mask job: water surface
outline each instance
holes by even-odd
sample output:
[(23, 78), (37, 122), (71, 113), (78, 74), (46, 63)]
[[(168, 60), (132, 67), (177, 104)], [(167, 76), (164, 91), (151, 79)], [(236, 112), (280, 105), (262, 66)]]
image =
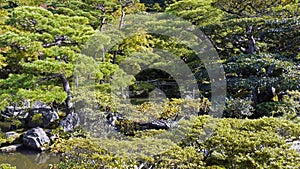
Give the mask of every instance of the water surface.
[(54, 164), (59, 162), (59, 156), (45, 152), (40, 153), (35, 151), (27, 150), (20, 150), (19, 152), (11, 153), (0, 153), (0, 164), (3, 163), (8, 163), (12, 165), (17, 167), (17, 169), (49, 169), (51, 166), (51, 164)]

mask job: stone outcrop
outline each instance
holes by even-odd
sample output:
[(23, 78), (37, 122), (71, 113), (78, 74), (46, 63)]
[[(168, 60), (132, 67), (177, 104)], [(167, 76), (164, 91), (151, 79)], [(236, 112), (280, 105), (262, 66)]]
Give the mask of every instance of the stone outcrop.
[(50, 141), (49, 137), (48, 137), (43, 129), (39, 127), (37, 127), (29, 130), (24, 134), (23, 138), (23, 142), (24, 146), (30, 148), (34, 150), (38, 150), (41, 151), (46, 150), (46, 148), (50, 145)]
[(295, 140), (293, 141), (288, 143), (291, 145), (291, 149), (293, 149), (298, 152), (300, 153), (300, 140)]
[[(35, 102), (32, 108), (27, 107), (23, 107), (7, 106), (5, 110), (1, 112), (1, 116), (0, 116), (4, 121), (4, 119), (8, 120), (8, 121), (12, 119), (21, 121), (27, 128), (42, 127), (48, 128), (54, 122), (59, 119), (59, 116), (57, 111), (52, 107), (46, 105), (40, 102)], [(14, 130), (18, 127), (14, 127), (14, 128), (10, 130)]]
[(172, 124), (168, 121), (164, 120), (154, 120), (150, 122), (140, 122), (136, 123), (136, 130), (144, 130), (155, 129), (157, 130), (162, 129), (166, 130), (170, 128)]
[(19, 137), (20, 134), (16, 133), (18, 132), (11, 131), (9, 132), (7, 132), (5, 133), (6, 139), (9, 139), (14, 138), (12, 139)]
[(23, 119), (27, 118), (28, 114), (29, 113), (25, 111), (25, 108), (16, 107), (14, 106), (7, 106), (4, 111), (1, 111), (1, 117), (5, 119), (8, 119), (12, 117), (15, 117), (19, 119)]
[(58, 115), (57, 111), (53, 110), (55, 109), (51, 107), (46, 105), (39, 102), (36, 102), (33, 107), (30, 111), (28, 116), (26, 119), (27, 124), (26, 126), (30, 128), (37, 127), (42, 127), (47, 128), (54, 122), (59, 119), (59, 115)]
[(71, 113), (67, 115), (65, 119), (64, 119), (60, 122), (60, 126), (62, 126), (64, 131), (66, 132), (70, 132), (73, 131), (74, 128), (79, 125), (79, 117), (77, 113)]
[[(72, 132), (77, 125), (79, 125), (79, 115), (73, 112), (67, 115), (64, 119), (60, 119), (57, 109), (49, 106), (39, 101), (30, 106), (30, 103), (23, 106), (24, 107), (12, 106), (7, 106), (4, 111), (0, 111), (0, 125), (2, 132), (6, 132), (5, 135), (5, 142), (1, 146), (0, 152), (12, 152), (16, 151), (20, 147), (27, 148), (33, 150), (42, 151), (47, 149), (50, 145), (57, 137), (56, 135), (52, 133), (53, 129), (61, 125), (65, 132)], [(14, 131), (19, 128), (23, 128), (28, 130), (24, 133), (18, 133)], [(16, 125), (16, 128), (11, 126)]]
[(15, 152), (24, 145), (20, 144), (14, 144), (16, 145), (11, 145), (3, 147), (0, 148), (0, 152), (5, 153), (10, 153)]
[(40, 108), (36, 109), (32, 109), (29, 114), (28, 118), (26, 119), (27, 121), (27, 127), (31, 128), (34, 127), (43, 127), (47, 128), (54, 122), (59, 119), (59, 117), (58, 113), (51, 108)]

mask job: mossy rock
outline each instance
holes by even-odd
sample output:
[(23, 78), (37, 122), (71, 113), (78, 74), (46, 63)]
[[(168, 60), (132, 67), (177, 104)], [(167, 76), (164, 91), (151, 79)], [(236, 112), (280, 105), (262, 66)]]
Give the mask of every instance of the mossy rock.
[(11, 121), (0, 121), (0, 127), (2, 132), (6, 132), (14, 130), (20, 129), (25, 126), (23, 124), (20, 120), (14, 119), (9, 120)]
[(0, 139), (0, 145), (3, 146), (7, 146), (13, 144), (18, 144), (22, 143), (22, 134), (12, 131), (11, 132), (1, 133), (0, 136), (1, 134)]

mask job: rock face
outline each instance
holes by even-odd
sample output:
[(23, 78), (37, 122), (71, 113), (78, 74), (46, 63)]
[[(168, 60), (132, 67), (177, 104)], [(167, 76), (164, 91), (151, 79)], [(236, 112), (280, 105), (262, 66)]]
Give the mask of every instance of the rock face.
[(43, 126), (46, 127), (50, 126), (51, 123), (59, 119), (59, 116), (57, 112), (53, 111), (49, 110), (51, 111), (47, 111), (43, 113)]
[(48, 146), (50, 144), (50, 140), (43, 129), (39, 127), (38, 127), (31, 129), (26, 132), (23, 137), (23, 145), (29, 148), (36, 150), (42, 151), (46, 149), (45, 145), (46, 146)]
[(107, 121), (110, 125), (115, 126), (115, 122), (118, 120), (122, 120), (123, 119), (122, 114), (118, 114), (111, 112), (107, 112), (106, 115), (107, 113), (106, 117)]
[(28, 114), (25, 110), (24, 108), (17, 107), (11, 106), (7, 106), (5, 110), (3, 111), (1, 111), (1, 117), (4, 118), (9, 119), (7, 118), (16, 117), (19, 119), (22, 119), (27, 118)]
[(67, 132), (73, 131), (74, 127), (77, 127), (75, 126), (79, 125), (79, 117), (77, 113), (71, 113), (69, 114), (68, 114), (66, 118), (60, 122), (60, 126), (62, 126), (64, 131), (66, 132), (69, 131)]
[[(175, 120), (163, 120), (157, 119), (147, 122), (132, 122), (132, 127), (133, 125), (134, 130), (148, 130), (153, 129), (160, 130), (158, 129), (167, 130), (173, 127), (177, 126), (177, 122), (175, 118)], [(107, 123), (112, 126), (114, 126), (116, 130), (121, 130), (119, 129), (123, 127), (118, 124), (116, 124), (116, 121), (118, 121), (122, 122), (123, 119), (122, 114), (118, 114), (111, 112), (107, 112), (106, 115)]]
[(300, 153), (300, 140), (295, 140), (297, 141), (294, 141), (290, 143), (291, 145), (291, 149), (293, 149)]
[[(5, 110), (1, 112), (1, 116), (2, 120), (7, 119), (16, 119), (21, 121), (26, 127), (31, 128), (38, 127), (43, 127), (47, 128), (55, 121), (59, 119), (59, 115), (55, 109), (40, 102), (35, 102), (33, 106), (33, 108), (27, 107), (23, 107), (7, 106)], [(12, 130), (16, 130), (16, 127), (13, 129)]]
[(2, 153), (7, 153), (16, 152), (21, 146), (22, 148), (22, 144), (16, 144), (14, 145), (7, 146), (5, 147), (1, 147), (0, 150)]
[(9, 131), (11, 132), (6, 132), (5, 135), (7, 140), (9, 140), (9, 142), (13, 144), (17, 144), (22, 143), (22, 141), (21, 134), (17, 133), (13, 131)]
[(57, 112), (52, 110), (51, 108), (38, 108), (40, 109), (35, 109), (31, 110), (29, 117), (27, 120), (28, 122), (27, 126), (30, 127), (35, 127), (39, 126), (42, 127), (46, 127), (46, 128), (50, 126), (53, 122), (59, 119), (59, 116)]
[(157, 129), (169, 130), (167, 129), (171, 128), (171, 123), (169, 121), (159, 120), (154, 120), (150, 122), (138, 122), (136, 125), (136, 130), (143, 130), (156, 129), (159, 130)]
[(52, 108), (46, 105), (40, 104), (35, 104), (33, 108), (30, 112), (27, 119), (27, 126), (31, 128), (34, 127), (43, 127), (47, 128), (48, 127), (55, 121), (59, 119), (59, 116), (57, 112)]
[(19, 137), (19, 134), (17, 132), (11, 131), (10, 132), (6, 132), (5, 135), (6, 135), (6, 139), (14, 138)]

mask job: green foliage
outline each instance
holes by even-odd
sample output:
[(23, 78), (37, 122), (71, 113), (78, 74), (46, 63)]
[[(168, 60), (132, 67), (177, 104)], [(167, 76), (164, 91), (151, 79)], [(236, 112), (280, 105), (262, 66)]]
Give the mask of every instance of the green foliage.
[(300, 95), (299, 91), (295, 90), (297, 91), (287, 91), (287, 95), (284, 95), (282, 99), (282, 101), (286, 103), (291, 109), (294, 109), (292, 110), (298, 114), (296, 115), (298, 115), (300, 111), (300, 107), (299, 103)]
[(6, 134), (1, 132), (0, 135), (0, 142), (1, 146), (2, 144), (7, 142), (7, 140), (5, 135)]
[(179, 147), (175, 147), (165, 152), (161, 155), (157, 156), (155, 167), (160, 168), (178, 168), (182, 169), (195, 168), (201, 168), (201, 169), (205, 168), (204, 166), (203, 159), (203, 155), (198, 153), (196, 149), (193, 147), (185, 147), (183, 148)]
[[(1, 88), (3, 89), (0, 95), (5, 98), (0, 107), (3, 107), (9, 104), (19, 102), (20, 100), (29, 99), (32, 101), (42, 101), (48, 103), (54, 102), (61, 103), (66, 99), (67, 95), (65, 89), (61, 84), (58, 78), (64, 76), (68, 78), (72, 77), (74, 66), (79, 55), (82, 46), (95, 31), (88, 25), (90, 19), (79, 16), (68, 17), (63, 15), (54, 14), (47, 10), (40, 7), (26, 6), (20, 6), (12, 11), (5, 23), (11, 26), (3, 26), (6, 28), (0, 38), (0, 49), (1, 56), (4, 56), (5, 60), (0, 58), (1, 61), (6, 61), (0, 65), (4, 66), (1, 72)], [(57, 38), (64, 38), (57, 44)]]
[(253, 46), (257, 52), (266, 52), (266, 51), (274, 53), (280, 52), (295, 56), (299, 51), (293, 42), (299, 42), (299, 31), (297, 31), (299, 16), (299, 9), (297, 1), (280, 1), (274, 0), (266, 2), (256, 1), (247, 1), (215, 0), (211, 1), (195, 0), (190, 0), (188, 1), (179, 1), (171, 5), (168, 11), (185, 18), (203, 27), (200, 27), (213, 43), (219, 54), (223, 58), (237, 54), (244, 54), (249, 53), (249, 42), (252, 36), (256, 42)]
[(288, 103), (282, 102), (263, 102), (265, 103), (261, 103), (256, 106), (256, 110), (258, 114), (262, 114), (266, 116), (272, 116), (276, 117), (281, 116), (285, 114), (286, 115), (290, 114), (294, 114), (296, 113), (294, 109)]
[(0, 146), (6, 146), (10, 144), (15, 144), (20, 142), (20, 134), (17, 135), (12, 137), (6, 138), (6, 137), (5, 133), (0, 132)]
[(35, 113), (32, 117), (32, 122), (38, 124), (42, 124), (43, 120), (43, 115), (40, 113), (36, 114)]
[(99, 167), (108, 168), (112, 167), (123, 168), (127, 168), (143, 166), (147, 168), (231, 168), (299, 168), (298, 161), (300, 157), (299, 153), (291, 149), (285, 141), (299, 138), (300, 134), (300, 125), (291, 121), (278, 118), (263, 118), (255, 120), (227, 119), (215, 119), (209, 116), (202, 116), (200, 117), (194, 117), (182, 123), (184, 136), (178, 144), (172, 143), (172, 139), (168, 140), (155, 137), (132, 138), (128, 137), (121, 140), (109, 139), (104, 139), (72, 138), (68, 140), (58, 139), (51, 149), (55, 152), (63, 152), (64, 161), (56, 166), (62, 168), (88, 168)]
[[(287, 146), (284, 146), (284, 142), (278, 135), (274, 133), (270, 134), (269, 131), (257, 131), (253, 133), (246, 131), (238, 131), (231, 129), (227, 129), (225, 130), (218, 129), (218, 134), (210, 138), (206, 141), (206, 148), (210, 150), (214, 149), (211, 153), (210, 157), (208, 157), (207, 162), (209, 164), (214, 164), (223, 165), (227, 168), (257, 168), (264, 167), (264, 165), (282, 167), (286, 161), (281, 161), (281, 159), (276, 158), (278, 152), (286, 151), (286, 155), (290, 155), (295, 154), (289, 162), (295, 167), (299, 164), (294, 163), (297, 158), (299, 158), (299, 155), (294, 153), (291, 149), (290, 151)], [(271, 163), (275, 161), (275, 165)]]
[(254, 109), (252, 105), (252, 101), (248, 99), (236, 98), (238, 99), (228, 99), (226, 103), (226, 109), (223, 114), (224, 117), (237, 118), (241, 118), (250, 117), (253, 113)]
[[(89, 137), (89, 133), (88, 133), (80, 127), (75, 127), (72, 133), (70, 132), (65, 132), (62, 127), (63, 126), (59, 126), (52, 130), (53, 135), (56, 135), (58, 139), (57, 138), (57, 143), (63, 142), (71, 138), (84, 138)], [(60, 149), (56, 149), (55, 147), (52, 147), (54, 152), (57, 153), (61, 153)], [(52, 145), (55, 146), (56, 146), (56, 144)]]
[(14, 126), (18, 129), (21, 129), (19, 128), (23, 127), (23, 123), (19, 120), (16, 119), (12, 121), (12, 125)]
[[(183, 142), (183, 145), (191, 145), (196, 146), (197, 149), (202, 149), (204, 152), (204, 157), (206, 165), (209, 166), (218, 165), (227, 168), (270, 168), (274, 167), (279, 168), (286, 166), (297, 168), (299, 164), (295, 161), (299, 158), (299, 154), (289, 148), (286, 143), (286, 139), (291, 138), (299, 138), (299, 132), (295, 132), (300, 126), (287, 120), (272, 118), (263, 118), (256, 120), (220, 119), (217, 124), (211, 122), (212, 128), (206, 127), (206, 134), (211, 135), (205, 140), (197, 131), (203, 129), (203, 120), (193, 124), (191, 129), (196, 133), (188, 134), (187, 140)], [(287, 154), (290, 158), (289, 160), (284, 160)], [(205, 118), (199, 117), (198, 119), (207, 119), (207, 117)]]
[(141, 3), (145, 4), (146, 8), (147, 6), (147, 11), (152, 12), (163, 12), (167, 5), (171, 4), (171, 3), (175, 1), (172, 0), (140, 0)]
[(237, 56), (227, 60), (225, 67), (228, 79), (228, 92), (237, 96), (244, 97), (239, 95), (239, 91), (251, 91), (251, 87), (257, 86), (261, 87), (265, 87), (268, 85), (274, 86), (276, 88), (276, 92), (285, 91), (289, 89), (292, 90), (296, 90), (299, 83), (298, 82), (299, 80), (297, 75), (298, 73), (297, 63), (294, 62), (283, 56), (274, 54), (260, 54), (258, 55), (243, 55)]
[(192, 100), (186, 99), (177, 99), (167, 100), (159, 103), (155, 102), (144, 102), (143, 104), (132, 106), (124, 105), (126, 106), (122, 108), (123, 112), (122, 113), (123, 119), (117, 120), (116, 125), (120, 127), (121, 132), (127, 135), (135, 135), (140, 127), (137, 123), (142, 122), (149, 122), (154, 119), (165, 120), (176, 120), (177, 117), (180, 118), (187, 116), (191, 116), (196, 115), (201, 111), (208, 112), (210, 103), (206, 97), (202, 99), (196, 99)]
[(166, 12), (172, 13), (184, 18), (185, 19), (189, 20), (189, 21), (198, 25), (206, 25), (220, 22), (225, 13), (223, 12), (219, 9), (217, 9), (210, 5), (216, 0), (211, 0), (207, 1), (203, 0), (186, 0), (184, 1), (178, 1), (174, 3), (167, 7)]
[(0, 168), (3, 169), (16, 169), (16, 167), (12, 166), (9, 164), (0, 164)]
[[(86, 113), (94, 120), (105, 121), (104, 109), (122, 115), (123, 119), (115, 122), (121, 133), (129, 136), (121, 136), (120, 140), (107, 139), (93, 139), (81, 129), (77, 128), (73, 133), (63, 132), (60, 127), (52, 131), (59, 137), (52, 146), (51, 151), (62, 154), (62, 160), (56, 167), (61, 168), (299, 168), (300, 155), (289, 147), (286, 140), (298, 140), (300, 135), (300, 126), (297, 122), (300, 108), (299, 101), (299, 33), (299, 2), (290, 0), (251, 1), (233, 0), (162, 0), (158, 1), (146, 0), (140, 2), (96, 0), (88, 1), (79, 0), (69, 1), (62, 0), (40, 1), (32, 0), (26, 1), (22, 0), (8, 1), (0, 1), (0, 111), (8, 105), (22, 105), (24, 100), (39, 101), (63, 105), (69, 99), (73, 102), (78, 113)], [(152, 68), (159, 67), (177, 72), (184, 69), (164, 58), (167, 53), (155, 49), (170, 51), (173, 59), (181, 60), (195, 75), (203, 98), (193, 100), (172, 98), (163, 102), (150, 101), (137, 105), (124, 105), (122, 101), (124, 89), (131, 85), (136, 93), (146, 93), (154, 90), (156, 86), (146, 83), (134, 84), (135, 80), (149, 80), (141, 74), (136, 76), (145, 65)], [(215, 79), (210, 79), (204, 65), (197, 57), (197, 53), (189, 47), (199, 44), (180, 41), (185, 38), (192, 40), (198, 39), (190, 30), (184, 31), (178, 28), (186, 28), (185, 22), (176, 19), (171, 23), (167, 20), (158, 20), (141, 15), (127, 19), (127, 15), (145, 11), (145, 5), (151, 11), (162, 11), (182, 17), (200, 28), (209, 39), (221, 58), (226, 72), (228, 98), (224, 117), (236, 118), (217, 119), (207, 116), (192, 116), (209, 112), (210, 83)], [(149, 122), (154, 119), (176, 122), (180, 128), (165, 130), (152, 130), (140, 131), (138, 124), (142, 122)], [(22, 126), (20, 121), (13, 119), (8, 124), (1, 121), (1, 128), (7, 129), (14, 125), (18, 128)], [(152, 34), (148, 32), (160, 32), (163, 27), (168, 28), (176, 38), (159, 34)], [(264, 93), (270, 87), (276, 89), (271, 97), (264, 100)], [(1, 133), (0, 141), (1, 145), (13, 143)], [(40, 113), (32, 117), (33, 122), (41, 123), (42, 117)], [(117, 25), (124, 19), (125, 32), (121, 32)], [(271, 116), (252, 120), (241, 118)], [(8, 164), (1, 164), (0, 168), (10, 168)], [(162, 73), (156, 70), (153, 74), (157, 77)], [(177, 89), (171, 89), (165, 93), (175, 93)], [(135, 32), (129, 38), (126, 31)], [(171, 79), (170, 74), (162, 78)], [(256, 88), (258, 97), (254, 95)], [(283, 116), (285, 118), (273, 118)], [(110, 133), (99, 133), (105, 135)]]

